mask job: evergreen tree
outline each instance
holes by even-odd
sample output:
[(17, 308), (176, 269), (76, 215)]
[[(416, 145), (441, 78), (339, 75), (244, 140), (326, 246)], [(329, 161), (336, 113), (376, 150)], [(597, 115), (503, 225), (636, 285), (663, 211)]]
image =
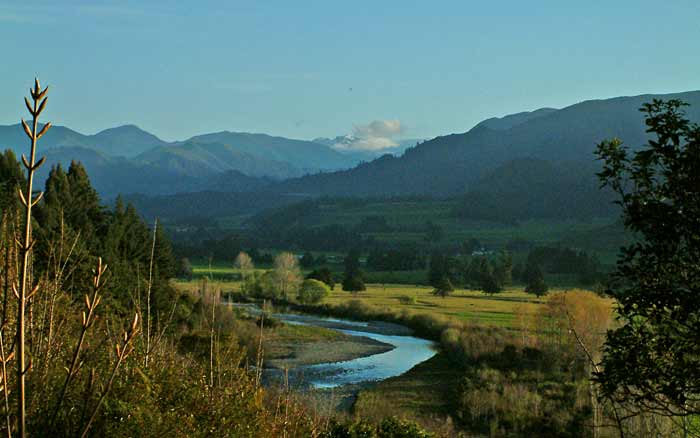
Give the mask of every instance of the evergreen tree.
[(25, 178), (21, 167), (13, 151), (8, 149), (4, 153), (0, 154), (0, 215), (3, 215), (11, 211), (15, 212), (18, 206), (17, 189), (24, 184)]
[(444, 298), (453, 292), (454, 288), (450, 280), (446, 277), (442, 277), (442, 278), (434, 287), (433, 294)]
[(542, 271), (537, 264), (531, 263), (527, 266), (525, 273), (526, 286), (525, 291), (527, 293), (533, 294), (539, 297), (545, 295), (548, 291), (548, 286), (545, 282), (544, 277)]
[(444, 280), (449, 278), (449, 273), (448, 258), (444, 255), (438, 252), (434, 252), (430, 255), (428, 274), (428, 283), (435, 288), (444, 283)]
[(327, 267), (322, 267), (322, 268), (314, 270), (307, 275), (305, 279), (313, 279), (321, 281), (327, 285), (328, 285), (331, 290), (333, 290), (335, 285), (333, 274)]
[(351, 250), (347, 255), (344, 262), (345, 266), (345, 270), (342, 285), (343, 290), (355, 293), (366, 289), (364, 282), (363, 273), (360, 267), (359, 256), (359, 251), (355, 250)]
[(511, 254), (506, 250), (501, 252), (494, 268), (494, 273), (495, 281), (502, 287), (512, 284), (513, 272), (513, 263)]

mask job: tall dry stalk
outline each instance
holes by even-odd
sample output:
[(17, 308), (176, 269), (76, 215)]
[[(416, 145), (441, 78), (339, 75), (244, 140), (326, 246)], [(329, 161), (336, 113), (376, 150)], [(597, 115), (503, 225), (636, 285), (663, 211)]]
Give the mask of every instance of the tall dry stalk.
[(147, 288), (146, 305), (146, 346), (144, 362), (146, 368), (148, 368), (149, 357), (151, 350), (151, 299), (153, 275), (153, 266), (155, 253), (156, 237), (158, 222), (156, 217), (154, 226), (149, 267), (149, 276)]
[(86, 437), (92, 424), (94, 421), (107, 395), (110, 391), (120, 366), (133, 351), (133, 341), (138, 333), (139, 329), (138, 325), (139, 321), (138, 313), (136, 313), (129, 329), (123, 333), (122, 341), (115, 346), (116, 360), (105, 388), (101, 395), (81, 433), (81, 438)]
[(11, 438), (11, 422), (9, 402), (9, 386), (7, 368), (7, 364), (13, 357), (14, 353), (10, 353), (10, 355), (6, 357), (4, 346), (4, 339), (2, 333), (4, 329), (4, 323), (1, 331), (0, 329), (0, 360), (2, 367), (2, 383), (2, 390), (4, 398), (5, 418), (7, 433), (8, 438)]
[(26, 364), (25, 345), (25, 318), (27, 303), (38, 290), (38, 286), (32, 287), (29, 275), (30, 267), (30, 256), (33, 245), (31, 222), (32, 218), (32, 207), (38, 203), (44, 192), (33, 198), (33, 181), (36, 171), (45, 161), (44, 156), (36, 163), (36, 149), (37, 141), (51, 128), (51, 123), (45, 124), (42, 129), (38, 132), (38, 118), (44, 109), (47, 102), (48, 86), (42, 90), (39, 81), (35, 79), (34, 89), (29, 89), (33, 104), (25, 96), (25, 104), (32, 117), (32, 127), (30, 128), (24, 119), (21, 120), (22, 126), (30, 141), (30, 156), (29, 160), (22, 154), (22, 161), (27, 171), (27, 181), (25, 193), (19, 190), (19, 197), (24, 209), (24, 218), (23, 241), (18, 243), (22, 255), (20, 269), (19, 287), (14, 283), (13, 288), (14, 292), (18, 299), (16, 355), (17, 359), (17, 381), (18, 403), (17, 409), (18, 421), (18, 435), (22, 438), (26, 437), (26, 401), (27, 397), (25, 377), (30, 367)]
[(210, 388), (214, 388), (215, 362), (218, 362), (218, 358), (216, 352), (216, 347), (218, 343), (216, 327), (216, 311), (221, 301), (221, 290), (216, 286), (211, 286), (207, 283), (203, 283), (202, 294), (203, 304), (210, 307), (207, 310), (209, 311), (208, 320), (210, 334), (209, 363), (209, 382)]
[(102, 259), (98, 258), (97, 266), (94, 272), (92, 296), (85, 294), (85, 303), (86, 311), (82, 311), (82, 321), (80, 335), (74, 350), (70, 364), (67, 370), (67, 375), (64, 381), (61, 392), (54, 409), (50, 424), (54, 422), (66, 395), (67, 390), (73, 380), (78, 373), (82, 364), (80, 358), (86, 336), (88, 331), (95, 321), (96, 318), (95, 311), (101, 300), (99, 293), (104, 285), (101, 280), (108, 266), (102, 264)]

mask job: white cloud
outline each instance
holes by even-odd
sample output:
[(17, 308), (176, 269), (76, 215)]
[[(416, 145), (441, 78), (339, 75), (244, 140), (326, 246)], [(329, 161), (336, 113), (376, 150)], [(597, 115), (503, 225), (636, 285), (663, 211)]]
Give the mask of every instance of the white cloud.
[(353, 135), (343, 137), (341, 141), (336, 142), (333, 146), (335, 149), (343, 151), (377, 151), (398, 146), (398, 143), (392, 138), (404, 132), (404, 128), (399, 120), (375, 120), (367, 124), (353, 126)]

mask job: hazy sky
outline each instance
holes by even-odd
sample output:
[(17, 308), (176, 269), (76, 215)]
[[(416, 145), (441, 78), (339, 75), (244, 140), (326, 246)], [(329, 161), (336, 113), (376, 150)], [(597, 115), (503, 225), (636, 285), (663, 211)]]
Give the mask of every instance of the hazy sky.
[(298, 138), (341, 135), (364, 129), (373, 121), (399, 121), (403, 138), (426, 137), (465, 131), (484, 118), (547, 106), (562, 107), (585, 99), (700, 89), (700, 0), (636, 1), (408, 1), (195, 1), (187, 2), (141, 0), (132, 2), (36, 1), (0, 1), (0, 124), (16, 123), (24, 114), (22, 100), (35, 75), (51, 86), (48, 119), (87, 133), (131, 122), (168, 140), (180, 139), (200, 133), (221, 130), (261, 132)]

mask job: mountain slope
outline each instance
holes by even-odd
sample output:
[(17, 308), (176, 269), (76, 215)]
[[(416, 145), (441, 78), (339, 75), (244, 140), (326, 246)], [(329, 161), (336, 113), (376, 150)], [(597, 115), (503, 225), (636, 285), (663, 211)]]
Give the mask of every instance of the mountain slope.
[(92, 136), (88, 136), (93, 148), (112, 156), (134, 157), (151, 149), (157, 147), (169, 144), (150, 133), (145, 131), (134, 125), (126, 125), (104, 130)]
[(195, 177), (202, 177), (232, 170), (236, 170), (250, 176), (260, 176), (282, 179), (303, 175), (303, 172), (287, 162), (274, 160), (261, 155), (255, 155), (242, 151), (237, 147), (219, 143), (198, 143), (189, 141), (178, 145), (161, 147), (149, 151), (136, 157), (135, 161), (155, 168), (172, 170), (186, 176)]
[[(180, 191), (189, 192), (207, 189), (223, 191), (231, 188), (255, 190), (271, 182), (265, 179), (263, 185), (257, 177), (279, 180), (321, 171), (352, 167), (356, 160), (317, 143), (258, 134), (223, 132), (198, 136), (183, 142), (168, 143), (134, 125), (127, 125), (104, 130), (94, 135), (85, 135), (62, 126), (55, 126), (42, 138), (39, 152), (48, 154), (48, 164), (68, 164), (73, 160), (84, 162), (88, 168), (95, 169), (91, 172), (96, 188), (105, 196), (120, 193), (172, 194)], [(24, 152), (28, 141), (20, 125), (0, 126), (0, 148), (9, 148), (18, 153)], [(251, 176), (244, 185), (240, 173)], [(152, 175), (153, 184), (148, 184), (146, 175)], [(215, 187), (212, 181), (217, 181), (221, 184)]]
[[(640, 107), (654, 98), (672, 99), (677, 98), (692, 104), (687, 109), (688, 119), (700, 122), (700, 91), (664, 95), (647, 95), (588, 101), (559, 110), (536, 111), (524, 117), (480, 124), (464, 134), (454, 134), (435, 138), (408, 150), (400, 157), (384, 156), (370, 163), (362, 164), (351, 170), (308, 176), (284, 182), (274, 188), (280, 192), (310, 195), (376, 196), (422, 194), (445, 196), (464, 192), (488, 172), (509, 161), (518, 158), (538, 158), (556, 163), (569, 162), (591, 165), (594, 161), (595, 145), (606, 138), (619, 137), (630, 147), (637, 147), (645, 143), (647, 136)], [(495, 122), (498, 129), (491, 129)]]
[(491, 171), (481, 179), (464, 195), (460, 197), (460, 204), (455, 211), (457, 216), (465, 219), (486, 220), (495, 220), (505, 222), (513, 222), (526, 219), (578, 219), (608, 216), (618, 211), (613, 202), (614, 194), (609, 190), (601, 188), (596, 176), (596, 168), (593, 163), (586, 165), (579, 163), (557, 163), (535, 158), (522, 158), (509, 161)]
[(60, 147), (47, 150), (45, 153), (47, 165), (39, 169), (38, 180), (42, 181), (47, 177), (51, 166), (60, 165), (67, 169), (71, 162), (78, 156), (86, 169), (96, 190), (105, 198), (112, 198), (119, 194), (137, 193), (158, 194), (170, 194), (182, 192), (213, 190), (232, 192), (257, 191), (270, 184), (269, 180), (249, 176), (234, 170), (219, 173), (203, 172), (197, 175), (184, 173), (173, 167), (144, 164), (121, 157), (111, 157), (93, 149), (78, 147)]
[[(41, 148), (45, 150), (61, 147), (77, 147), (91, 149), (113, 156), (133, 157), (152, 148), (169, 144), (132, 124), (104, 130), (94, 135), (85, 135), (64, 126), (53, 126), (41, 140)], [(13, 149), (15, 152), (22, 151), (26, 148), (27, 139), (20, 124), (0, 126), (0, 147)]]
[(222, 144), (234, 148), (240, 152), (278, 162), (285, 162), (305, 173), (309, 171), (326, 170), (333, 170), (350, 167), (355, 164), (352, 159), (332, 149), (320, 144), (312, 142), (271, 136), (264, 134), (240, 133), (224, 131), (216, 133), (201, 135), (190, 138), (186, 143), (209, 144)]

